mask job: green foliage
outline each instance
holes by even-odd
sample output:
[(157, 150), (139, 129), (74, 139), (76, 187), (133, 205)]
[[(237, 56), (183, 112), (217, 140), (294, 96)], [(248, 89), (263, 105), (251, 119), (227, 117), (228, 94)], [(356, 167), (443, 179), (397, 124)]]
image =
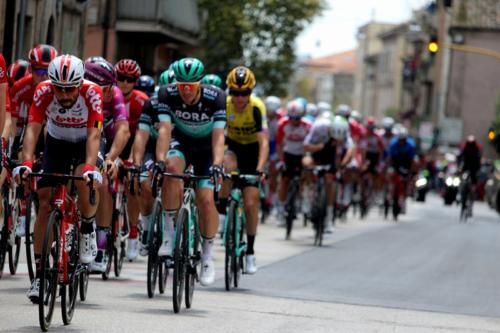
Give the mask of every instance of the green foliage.
[(389, 107), (391, 108), (387, 108), (384, 113), (386, 117), (391, 117), (395, 119), (398, 119), (399, 113), (400, 112), (399, 108), (395, 107)]
[(214, 72), (226, 75), (230, 69), (237, 65), (245, 65), (251, 68), (255, 74), (257, 82), (265, 93), (281, 96), (286, 95), (288, 81), (294, 71), (294, 67), (296, 59), (295, 50), (295, 39), (312, 20), (317, 15), (325, 8), (325, 0), (250, 0), (246, 1), (222, 0), (200, 0), (199, 5), (208, 15), (204, 29), (205, 35), (201, 38), (205, 51), (204, 57), (207, 72)]

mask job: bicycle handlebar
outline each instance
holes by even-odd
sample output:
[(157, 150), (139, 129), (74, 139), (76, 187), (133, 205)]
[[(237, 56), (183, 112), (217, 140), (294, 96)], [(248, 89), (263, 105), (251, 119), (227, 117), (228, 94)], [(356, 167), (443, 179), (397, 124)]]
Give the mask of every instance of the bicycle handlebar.
[[(82, 176), (78, 176), (65, 174), (51, 173), (31, 173), (27, 176), (32, 177), (51, 178), (56, 179), (71, 180), (86, 181), (86, 179)], [(87, 184), (88, 186), (90, 191), (89, 196), (89, 202), (93, 207), (96, 203), (96, 193), (93, 183), (93, 176), (91, 173), (88, 177), (92, 180)]]

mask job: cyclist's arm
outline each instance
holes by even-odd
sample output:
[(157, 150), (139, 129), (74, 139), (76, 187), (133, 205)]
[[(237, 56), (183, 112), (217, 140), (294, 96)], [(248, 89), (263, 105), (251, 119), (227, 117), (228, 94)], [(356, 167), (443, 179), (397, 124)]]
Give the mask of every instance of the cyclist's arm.
[(156, 161), (166, 161), (166, 154), (169, 148), (170, 143), (171, 139), (171, 135), (172, 123), (165, 121), (160, 121), (159, 126), (157, 142), (156, 149)]
[(2, 137), (3, 139), (8, 141), (12, 134), (12, 118), (10, 113), (8, 112), (6, 112), (5, 123), (4, 128), (2, 133)]
[(216, 165), (221, 165), (223, 164), (224, 152), (224, 128), (214, 128), (212, 134), (212, 140), (213, 160), (213, 164)]
[(23, 161), (33, 161), (35, 157), (34, 155), (36, 147), (36, 144), (42, 128), (42, 123), (32, 122), (27, 125), (23, 143), (23, 150), (22, 154), (23, 158)]
[(347, 166), (347, 165), (351, 160), (354, 154), (355, 147), (351, 147), (349, 148), (348, 148), (344, 157), (341, 162), (341, 166)]
[(99, 150), (100, 144), (100, 140), (101, 130), (102, 129), (93, 127), (87, 129), (86, 153), (86, 164), (93, 165), (91, 166), (96, 166), (96, 161)]
[(130, 137), (129, 125), (128, 121), (120, 121), (115, 124), (116, 128), (116, 133), (114, 138), (113, 143), (108, 154), (106, 158), (108, 160), (115, 161), (116, 159), (125, 147)]
[(265, 132), (261, 132), (258, 134), (259, 150), (259, 158), (257, 166), (257, 171), (263, 171), (269, 155), (269, 144), (268, 133), (266, 130)]
[(133, 150), (133, 161), (134, 165), (141, 165), (144, 156), (145, 150), (146, 145), (148, 141), (150, 133), (149, 132), (149, 128), (148, 130), (144, 129), (142, 124), (140, 124), (138, 129), (135, 135), (135, 137), (132, 150)]
[(7, 70), (5, 60), (2, 54), (0, 54), (0, 129), (4, 129), (5, 122), (5, 118), (7, 102), (8, 87), (7, 76)]

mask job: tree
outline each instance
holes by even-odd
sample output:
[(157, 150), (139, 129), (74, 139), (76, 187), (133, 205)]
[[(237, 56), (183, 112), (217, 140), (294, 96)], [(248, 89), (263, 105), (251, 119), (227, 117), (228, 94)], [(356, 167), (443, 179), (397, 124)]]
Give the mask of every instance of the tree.
[(233, 67), (240, 64), (248, 66), (254, 71), (258, 83), (264, 93), (282, 96), (286, 95), (288, 81), (293, 73), (296, 60), (294, 40), (303, 30), (325, 7), (325, 0), (250, 0), (246, 1), (222, 0), (200, 0), (199, 5), (208, 15), (203, 32), (202, 43), (204, 47), (204, 58), (208, 71), (226, 74)]

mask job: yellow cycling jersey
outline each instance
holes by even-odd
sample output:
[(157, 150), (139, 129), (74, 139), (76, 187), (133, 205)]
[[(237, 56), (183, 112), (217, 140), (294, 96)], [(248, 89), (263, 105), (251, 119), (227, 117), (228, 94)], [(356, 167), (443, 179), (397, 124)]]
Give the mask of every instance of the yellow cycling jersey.
[(265, 104), (258, 97), (250, 96), (249, 102), (243, 112), (239, 112), (235, 110), (231, 100), (230, 94), (227, 98), (226, 112), (227, 118), (227, 137), (231, 140), (241, 144), (249, 144), (258, 142), (258, 133), (265, 131), (268, 129)]

